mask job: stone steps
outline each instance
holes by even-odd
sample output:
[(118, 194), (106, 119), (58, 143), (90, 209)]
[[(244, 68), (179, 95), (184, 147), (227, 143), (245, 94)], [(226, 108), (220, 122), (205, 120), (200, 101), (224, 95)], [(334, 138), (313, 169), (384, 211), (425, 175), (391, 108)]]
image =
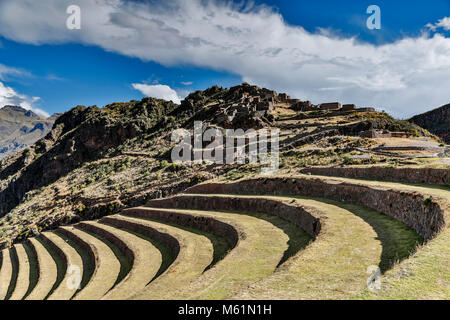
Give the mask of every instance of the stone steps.
[[(378, 211), (404, 223), (428, 240), (433, 239), (449, 225), (450, 219), (449, 194), (447, 190), (438, 189), (430, 187), (420, 187), (394, 183), (330, 177), (310, 176), (299, 175), (290, 177), (268, 177), (245, 180), (232, 183), (204, 183), (188, 189), (185, 193), (204, 194), (213, 194), (270, 195), (320, 197), (363, 206)], [(430, 198), (433, 194), (437, 198)]]
[[(271, 214), (282, 215), (285, 220), (300, 224), (297, 219), (300, 213), (326, 220), (316, 240), (281, 266), (285, 276), (280, 281), (288, 283), (285, 290), (279, 290), (263, 296), (264, 290), (256, 293), (236, 290), (228, 297), (221, 290), (219, 295), (214, 291), (220, 289), (220, 283), (214, 282), (209, 291), (201, 289), (209, 279), (216, 279), (221, 275), (229, 288), (231, 286), (224, 267), (228, 261), (243, 265), (242, 256), (248, 259), (247, 264), (253, 264), (254, 270), (250, 265), (244, 268), (252, 271), (252, 281), (248, 282), (231, 273), (230, 277), (237, 280), (237, 287), (260, 282), (263, 289), (267, 286), (264, 278), (271, 278), (273, 273), (280, 275), (281, 271), (275, 270), (276, 264), (272, 270), (259, 279), (255, 275), (264, 270), (254, 262), (259, 260), (248, 253), (241, 255), (235, 249), (215, 268), (205, 273), (198, 281), (191, 283), (185, 292), (195, 292), (194, 299), (222, 299), (232, 297), (242, 299), (253, 298), (258, 300), (261, 295), (266, 300), (276, 295), (280, 300), (284, 297), (307, 298), (316, 298), (321, 294), (340, 298), (354, 294), (364, 289), (367, 276), (366, 269), (360, 266), (380, 265), (383, 244), (377, 239), (377, 234), (371, 225), (350, 211), (333, 204), (315, 200), (309, 200), (293, 197), (267, 196), (252, 196), (221, 194), (183, 194), (172, 198), (149, 201), (148, 206), (163, 207), (165, 209), (147, 208), (128, 209), (125, 214), (139, 210), (141, 217), (146, 209), (150, 217), (163, 219), (163, 214), (172, 215), (187, 212), (196, 216), (207, 214), (216, 217), (236, 216), (236, 214), (219, 212), (216, 210), (235, 210), (242, 207), (242, 212), (262, 212)], [(263, 237), (272, 242), (265, 246), (273, 246), (273, 240), (281, 237), (264, 230)], [(193, 297), (178, 291), (177, 296), (183, 299)], [(340, 271), (331, 273), (329, 267), (337, 266)], [(183, 220), (173, 217), (166, 220)], [(348, 283), (347, 287), (342, 287), (342, 282)], [(208, 213), (200, 210), (215, 210)], [(269, 255), (266, 251), (267, 256), (276, 256), (273, 252)], [(170, 209), (170, 206), (183, 209)], [(380, 215), (377, 211), (371, 214)], [(234, 265), (234, 270), (240, 270)], [(338, 290), (341, 295), (335, 295)], [(258, 231), (263, 231), (259, 226)], [(302, 260), (303, 264), (297, 263)]]
[(351, 211), (334, 204), (329, 204), (321, 201), (295, 198), (295, 200), (304, 205), (322, 212), (325, 220), (321, 232), (313, 243), (289, 260), (278, 270), (266, 278), (237, 294), (233, 299), (324, 299), (345, 299), (365, 289), (367, 276), (366, 270), (370, 266), (378, 266), (381, 261), (383, 246), (372, 226)]
[(217, 211), (254, 212), (262, 213), (279, 217), (292, 223), (304, 230), (313, 237), (318, 235), (321, 227), (319, 218), (321, 213), (313, 210), (305, 210), (304, 206), (299, 206), (296, 202), (291, 199), (278, 197), (262, 196), (250, 196), (230, 194), (191, 194), (187, 193), (176, 196), (170, 198), (153, 200), (149, 201), (146, 205), (147, 207), (162, 208), (173, 208), (202, 210)]

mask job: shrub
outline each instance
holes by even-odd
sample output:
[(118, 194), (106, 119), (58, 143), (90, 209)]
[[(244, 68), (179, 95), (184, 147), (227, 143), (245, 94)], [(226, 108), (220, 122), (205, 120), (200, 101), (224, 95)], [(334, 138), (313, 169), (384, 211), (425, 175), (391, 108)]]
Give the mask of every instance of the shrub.
[(426, 206), (430, 205), (432, 202), (432, 198), (430, 197), (425, 199), (424, 198), (423, 204)]
[(351, 156), (349, 155), (343, 155), (342, 157), (344, 165), (345, 164), (350, 164), (354, 161), (351, 160), (353, 160)]
[(162, 160), (160, 163), (160, 168), (163, 169), (167, 167), (169, 163), (168, 162), (167, 160)]
[(417, 129), (411, 129), (410, 128), (409, 133), (415, 137), (419, 137), (420, 135)]

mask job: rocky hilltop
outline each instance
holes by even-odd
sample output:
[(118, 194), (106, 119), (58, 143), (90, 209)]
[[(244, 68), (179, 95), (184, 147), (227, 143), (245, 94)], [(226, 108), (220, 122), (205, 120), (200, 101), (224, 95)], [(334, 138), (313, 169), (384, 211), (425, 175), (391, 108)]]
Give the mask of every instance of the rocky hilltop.
[(57, 115), (50, 118), (45, 118), (38, 115), (31, 111), (18, 106), (6, 106), (0, 109), (0, 159), (13, 154), (31, 145), (44, 136), (51, 130), (53, 123)]
[[(299, 99), (293, 99), (286, 94), (244, 83), (231, 88), (212, 87), (203, 91), (192, 92), (180, 105), (159, 99), (145, 98), (140, 101), (113, 103), (102, 108), (78, 106), (58, 117), (50, 131), (42, 138), (25, 149), (0, 161), (0, 233), (1, 245), (5, 246), (59, 225), (97, 218), (116, 212), (126, 207), (141, 205), (150, 199), (158, 198), (179, 192), (202, 181), (216, 177), (232, 180), (254, 176), (260, 172), (261, 164), (250, 164), (172, 163), (170, 155), (175, 144), (171, 139), (172, 132), (178, 128), (192, 129), (195, 121), (204, 121), (203, 131), (213, 127), (220, 130), (229, 128), (256, 129), (280, 129), (280, 170), (287, 173), (298, 171), (306, 166), (364, 164), (383, 163), (394, 167), (406, 157), (402, 154), (387, 153), (375, 148), (379, 143), (375, 140), (394, 138), (402, 139), (419, 138), (425, 141), (438, 139), (422, 128), (407, 121), (397, 120), (372, 108), (365, 108), (333, 102), (316, 105)], [(47, 121), (29, 112), (30, 123), (39, 123)], [(14, 114), (11, 108), (3, 108), (0, 114)], [(4, 128), (3, 135), (12, 134)]]
[(415, 116), (409, 120), (422, 127), (427, 129), (431, 132), (442, 138), (447, 144), (450, 144), (450, 103), (441, 107), (425, 113), (420, 115)]

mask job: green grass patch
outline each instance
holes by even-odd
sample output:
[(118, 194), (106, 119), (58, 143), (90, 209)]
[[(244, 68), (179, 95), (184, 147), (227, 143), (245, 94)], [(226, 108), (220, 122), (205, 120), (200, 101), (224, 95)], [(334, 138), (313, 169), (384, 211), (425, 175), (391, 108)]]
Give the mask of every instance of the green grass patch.
[(423, 243), (423, 238), (413, 230), (401, 222), (391, 217), (371, 209), (356, 205), (325, 199), (315, 199), (317, 200), (340, 207), (349, 211), (361, 218), (373, 228), (382, 244), (382, 254), (379, 266), (383, 274), (397, 263), (407, 258), (416, 251), (417, 247)]
[(289, 238), (288, 247), (278, 265), (279, 266), (289, 259), (291, 257), (297, 254), (301, 250), (302, 250), (312, 241), (312, 237), (307, 233), (299, 227), (288, 221), (281, 218), (277, 216), (263, 213), (247, 212), (228, 212), (226, 213), (235, 214), (248, 215), (256, 218), (264, 220), (272, 224), (278, 228), (284, 231)]
[(450, 294), (450, 229), (447, 229), (439, 236), (419, 249), (411, 258), (400, 263), (391, 270), (386, 273), (381, 279), (381, 289), (373, 292), (367, 290), (352, 298), (356, 299), (411, 300), (450, 300)]

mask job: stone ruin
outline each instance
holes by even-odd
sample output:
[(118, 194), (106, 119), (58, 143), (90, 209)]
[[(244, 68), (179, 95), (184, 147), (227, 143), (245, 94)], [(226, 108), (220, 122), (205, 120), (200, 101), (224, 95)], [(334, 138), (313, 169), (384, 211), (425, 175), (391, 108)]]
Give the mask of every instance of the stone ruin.
[(361, 137), (366, 138), (410, 138), (412, 135), (410, 133), (404, 132), (392, 132), (388, 130), (378, 130), (372, 129), (370, 130), (362, 131), (360, 135)]
[(302, 101), (299, 99), (291, 99), (288, 95), (284, 94), (280, 94), (277, 101), (284, 103), (290, 104), (290, 108), (296, 111), (304, 112), (315, 111), (345, 112), (375, 112), (375, 108), (371, 107), (357, 108), (355, 104), (346, 104), (342, 105), (338, 102), (324, 103), (317, 105), (312, 104), (310, 101)]
[(225, 97), (219, 101), (219, 110), (216, 115), (216, 123), (225, 127), (263, 127), (269, 124), (267, 122), (272, 122), (274, 118), (272, 114), (275, 103), (279, 101), (278, 94), (274, 91), (243, 83), (242, 85), (231, 88)]
[(342, 107), (342, 111), (355, 111), (356, 109), (356, 105), (354, 104), (344, 104)]
[(314, 105), (309, 101), (300, 101), (291, 106), (291, 107), (294, 111), (298, 111), (305, 112), (317, 110), (317, 107)]
[(331, 103), (325, 103), (318, 105), (319, 109), (324, 110), (340, 110), (341, 108), (341, 104), (338, 102), (333, 102)]
[(309, 101), (303, 101), (299, 99), (294, 99), (285, 93), (278, 93), (275, 91), (249, 84), (244, 82), (243, 84), (230, 88), (219, 100), (218, 112), (215, 115), (216, 123), (224, 127), (238, 127), (242, 128), (246, 127), (261, 128), (269, 125), (274, 119), (273, 112), (276, 104), (283, 104), (293, 110), (302, 112), (317, 111), (340, 112), (374, 112), (376, 109), (369, 107), (361, 108), (357, 108), (355, 104), (346, 104), (342, 105), (338, 102), (324, 103), (315, 105)]

